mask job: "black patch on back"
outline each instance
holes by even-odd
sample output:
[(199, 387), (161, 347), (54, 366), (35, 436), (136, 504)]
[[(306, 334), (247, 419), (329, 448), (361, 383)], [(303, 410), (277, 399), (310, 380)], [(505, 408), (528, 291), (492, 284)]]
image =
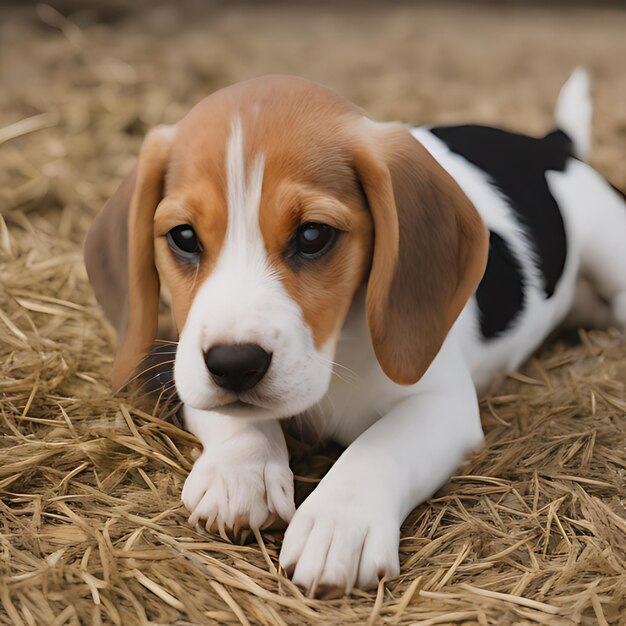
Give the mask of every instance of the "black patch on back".
[(480, 312), (479, 318), (482, 335), (486, 338), (493, 338), (508, 328), (522, 310), (525, 302), (524, 289), (524, 281), (521, 266), (504, 239), (494, 232), (490, 230), (489, 251), (485, 273), (476, 291), (476, 299)]
[(565, 231), (562, 217), (557, 204), (549, 189), (544, 173), (550, 170), (563, 171), (572, 149), (571, 139), (559, 129), (539, 139), (494, 128), (476, 125), (434, 127), (429, 130), (447, 145), (450, 150), (462, 156), (488, 174), (496, 186), (507, 198), (520, 223), (526, 227), (528, 237), (537, 255), (538, 264), (544, 279), (544, 290), (548, 298), (553, 295), (556, 285), (563, 272), (567, 252)]

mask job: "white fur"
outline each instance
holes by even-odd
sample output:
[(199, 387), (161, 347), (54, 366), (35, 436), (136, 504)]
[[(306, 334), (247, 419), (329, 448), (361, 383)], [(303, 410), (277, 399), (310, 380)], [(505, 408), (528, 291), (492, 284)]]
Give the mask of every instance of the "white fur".
[[(314, 345), (311, 329), (304, 323), (299, 306), (286, 292), (279, 278), (269, 266), (259, 225), (259, 208), (263, 174), (263, 159), (260, 155), (254, 161), (250, 173), (246, 176), (242, 124), (236, 120), (227, 149), (228, 223), (226, 238), (215, 269), (200, 287), (189, 311), (187, 321), (181, 334), (175, 362), (175, 379), (178, 393), (185, 405), (202, 410), (214, 410), (238, 418), (272, 419), (302, 412), (321, 399), (327, 388), (331, 372), (328, 356), (332, 347), (318, 351)], [(254, 342), (273, 355), (269, 369), (263, 379), (254, 389), (238, 395), (217, 386), (210, 378), (202, 355), (214, 345)]]
[(548, 172), (547, 181), (563, 213), (568, 241), (568, 259), (553, 296), (546, 300), (526, 238), (503, 199), (480, 170), (453, 154), (425, 129), (417, 129), (415, 135), (449, 171), (477, 207), (487, 225), (501, 235), (519, 256), (527, 283), (525, 310), (502, 336), (484, 342), (479, 335), (476, 299), (470, 299), (426, 374), (415, 386), (403, 387), (391, 383), (379, 367), (369, 341), (365, 319), (363, 290), (355, 300), (337, 345), (336, 361), (342, 366), (332, 380), (328, 395), (330, 410), (323, 404), (309, 412), (309, 418), (324, 424), (325, 434), (348, 448), (311, 495), (296, 512), (285, 536), (279, 562), (285, 569), (294, 570), (293, 579), (311, 592), (328, 585), (347, 590), (353, 586), (374, 587), (382, 574), (397, 575), (398, 527), (408, 512), (442, 486), (472, 448), (480, 446), (482, 437), (475, 387), (484, 387), (497, 372), (517, 367), (564, 318), (574, 302), (579, 270), (591, 277), (600, 294), (613, 303), (613, 321), (624, 326), (621, 307), (626, 298), (626, 209), (622, 200), (590, 166), (573, 160), (564, 172)]
[(484, 390), (499, 371), (516, 369), (535, 350), (554, 327), (560, 323), (570, 308), (574, 297), (580, 256), (580, 232), (564, 214), (564, 219), (567, 241), (567, 254), (565, 267), (554, 294), (550, 299), (546, 299), (538, 266), (524, 230), (508, 205), (505, 197), (500, 194), (484, 172), (459, 155), (450, 151), (447, 146), (425, 128), (419, 128), (412, 131), (415, 136), (453, 177), (476, 207), (488, 228), (501, 236), (506, 242), (520, 263), (525, 285), (525, 306), (512, 325), (507, 331), (487, 342), (483, 341), (478, 330), (477, 304), (473, 298), (468, 303), (452, 331), (457, 337), (478, 388)]
[(608, 303), (612, 314), (611, 322), (626, 330), (626, 207), (623, 199), (590, 165), (571, 159), (563, 172), (547, 172), (546, 177), (552, 194), (556, 199), (563, 211), (566, 221), (577, 234), (578, 247), (576, 251), (580, 256), (580, 275), (592, 283), (597, 294)]
[(286, 569), (294, 569), (294, 580), (312, 593), (319, 586), (332, 586), (348, 590), (355, 584), (367, 588), (375, 586), (380, 575), (395, 576), (399, 573), (398, 552), (399, 529), (403, 520), (416, 504), (429, 497), (446, 482), (468, 452), (482, 443), (482, 434), (475, 388), (456, 342), (451, 337), (447, 340), (425, 375), (416, 385), (405, 387), (395, 385), (387, 379), (377, 363), (363, 324), (363, 298), (356, 301), (345, 331), (346, 341), (339, 344), (337, 359), (352, 368), (356, 376), (352, 390), (340, 381), (333, 381), (328, 394), (337, 410), (329, 426), (329, 434), (349, 446), (318, 486), (296, 512), (285, 536), (279, 562)]
[(293, 475), (289, 467), (287, 448), (279, 422), (275, 420), (251, 422), (247, 420), (234, 418), (210, 411), (201, 411), (185, 406), (185, 423), (188, 429), (200, 439), (204, 447), (202, 454), (196, 461), (183, 489), (182, 500), (188, 510), (192, 512), (190, 518), (192, 525), (201, 520), (208, 530), (214, 524), (223, 535), (225, 530), (236, 526), (257, 529), (276, 517), (289, 521), (294, 514)]
[(585, 161), (588, 159), (591, 147), (591, 121), (593, 109), (590, 94), (590, 83), (588, 74), (584, 68), (578, 66), (560, 90), (555, 110), (555, 118), (556, 126), (567, 134), (572, 140), (576, 156)]
[[(215, 269), (199, 289), (190, 309), (179, 343), (175, 361), (175, 378), (178, 394), (183, 402), (186, 426), (203, 442), (204, 450), (184, 485), (183, 500), (194, 523), (202, 518), (209, 528), (213, 522), (221, 529), (238, 524), (260, 528), (276, 516), (289, 520), (293, 512), (293, 481), (281, 428), (275, 419), (302, 412), (319, 401), (327, 390), (332, 370), (331, 358), (334, 347), (331, 343), (320, 351), (315, 348), (311, 330), (304, 322), (298, 304), (288, 296), (279, 278), (269, 267), (259, 223), (259, 208), (263, 176), (263, 157), (254, 159), (250, 173), (246, 175), (242, 123), (235, 121), (227, 150), (228, 222), (226, 238)], [(209, 377), (203, 355), (211, 346), (231, 343), (256, 343), (272, 354), (271, 364), (262, 381), (254, 389), (238, 395), (218, 387)]]
[[(223, 529), (241, 522), (258, 528), (277, 515), (290, 522), (280, 554), (280, 563), (309, 594), (329, 585), (348, 592), (353, 586), (374, 587), (381, 575), (394, 576), (399, 573), (398, 548), (400, 524), (409, 511), (441, 487), (471, 450), (483, 441), (475, 386), (484, 387), (498, 371), (517, 367), (565, 317), (575, 301), (581, 275), (612, 306), (612, 320), (626, 326), (626, 209), (622, 200), (588, 165), (571, 160), (564, 172), (549, 172), (546, 179), (563, 215), (568, 242), (567, 262), (552, 298), (545, 299), (538, 267), (525, 233), (485, 173), (452, 152), (424, 127), (412, 132), (454, 178), (476, 206), (487, 225), (505, 239), (521, 263), (525, 281), (525, 309), (503, 334), (486, 342), (480, 337), (477, 304), (471, 298), (423, 378), (411, 387), (398, 386), (387, 378), (378, 365), (369, 338), (364, 309), (364, 287), (356, 296), (336, 345), (332, 341), (323, 355), (316, 353), (298, 308), (268, 269), (258, 225), (258, 208), (262, 163), (259, 159), (245, 183), (241, 133), (234, 131), (229, 152), (229, 236), (217, 267), (195, 298), (176, 361), (176, 381), (184, 401), (186, 423), (206, 447), (184, 486), (183, 498), (194, 523), (200, 519)], [(268, 376), (249, 399), (266, 410), (245, 411), (240, 418), (218, 403), (233, 402), (231, 397), (221, 397), (208, 381), (201, 353), (214, 341), (254, 341), (274, 353)], [(283, 435), (277, 420), (261, 422), (241, 417), (287, 417), (306, 410), (298, 419), (322, 438), (333, 438), (348, 448), (294, 515), (290, 470)], [(336, 366), (331, 380), (328, 360), (334, 356)], [(582, 134), (574, 139), (582, 147)]]

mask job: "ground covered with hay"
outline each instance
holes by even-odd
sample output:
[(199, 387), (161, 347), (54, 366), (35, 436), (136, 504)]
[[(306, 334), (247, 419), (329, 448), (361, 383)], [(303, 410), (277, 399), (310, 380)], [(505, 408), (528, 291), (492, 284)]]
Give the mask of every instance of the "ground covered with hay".
[[(174, 423), (141, 411), (123, 398), (111, 398), (108, 382), (115, 338), (93, 300), (82, 263), (81, 243), (91, 217), (130, 168), (144, 132), (156, 123), (176, 121), (198, 99), (220, 85), (268, 71), (296, 73), (327, 83), (379, 117), (419, 121), (485, 121), (539, 134), (549, 128), (557, 90), (575, 64), (585, 63), (594, 77), (595, 91), (594, 163), (617, 187), (626, 187), (626, 77), (621, 59), (626, 58), (626, 13), (615, 10), (545, 9), (422, 5), (387, 9), (245, 6), (199, 11), (193, 3), (185, 20), (170, 5), (128, 17), (114, 1), (97, 12), (86, 2), (59, 3), (74, 12), (70, 22), (47, 5), (0, 9), (0, 623), (16, 625), (109, 624), (496, 624), (616, 624), (626, 622), (625, 421), (626, 342), (614, 332), (583, 331), (555, 337), (519, 372), (502, 377), (481, 403), (488, 444), (435, 497), (417, 509), (404, 524), (401, 545), (402, 573), (373, 592), (331, 601), (308, 599), (276, 569), (281, 532), (264, 532), (235, 544), (188, 526), (179, 495), (199, 445)], [(292, 442), (297, 487), (304, 492), (330, 465), (334, 450), (308, 450)]]

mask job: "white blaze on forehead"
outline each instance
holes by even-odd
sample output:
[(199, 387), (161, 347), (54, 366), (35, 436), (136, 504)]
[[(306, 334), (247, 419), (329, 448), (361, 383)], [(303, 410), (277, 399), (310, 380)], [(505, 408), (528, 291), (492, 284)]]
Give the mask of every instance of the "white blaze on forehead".
[(256, 157), (248, 174), (245, 161), (243, 131), (240, 119), (236, 118), (233, 122), (231, 136), (228, 143), (226, 158), (228, 221), (225, 248), (241, 257), (248, 257), (250, 253), (260, 254), (264, 252), (263, 241), (259, 224), (259, 213), (264, 167), (264, 160), (262, 154)]
[(270, 367), (262, 382), (241, 399), (258, 407), (250, 417), (273, 419), (291, 416), (307, 409), (320, 399), (327, 390), (330, 378), (332, 353), (325, 356), (316, 350), (311, 331), (304, 321), (299, 305), (287, 293), (276, 272), (269, 264), (259, 222), (259, 216), (264, 168), (263, 155), (253, 155), (250, 167), (246, 168), (243, 131), (240, 119), (235, 119), (227, 145), (226, 160), (228, 219), (226, 237), (215, 267), (196, 293), (181, 334), (175, 361), (175, 377), (178, 393), (184, 403), (197, 409), (208, 410), (228, 405), (236, 399), (235, 395), (217, 387), (208, 374), (203, 354), (216, 344), (255, 343), (273, 355)]
[(228, 215), (226, 237), (215, 268), (198, 291), (189, 313), (190, 322), (199, 324), (201, 348), (206, 349), (217, 343), (250, 342), (264, 344), (262, 338), (267, 321), (259, 319), (263, 310), (269, 307), (275, 293), (277, 279), (268, 262), (264, 242), (259, 223), (259, 215), (264, 167), (263, 155), (253, 155), (251, 167), (247, 166), (243, 131), (241, 121), (235, 117), (226, 150), (227, 204)]

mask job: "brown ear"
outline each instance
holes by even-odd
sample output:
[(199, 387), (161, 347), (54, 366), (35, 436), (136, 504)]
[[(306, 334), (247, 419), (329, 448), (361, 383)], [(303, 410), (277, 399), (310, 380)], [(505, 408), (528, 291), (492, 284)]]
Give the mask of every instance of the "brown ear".
[(488, 248), (488, 233), (475, 208), (456, 183), (421, 144), (400, 124), (376, 124), (361, 119), (354, 157), (354, 164), (369, 205), (375, 229), (374, 249), (366, 299), (369, 330), (377, 358), (386, 375), (398, 384), (413, 384), (421, 378), (438, 352), (448, 332), (482, 277), (486, 264)]
[(164, 180), (172, 134), (172, 127), (158, 127), (149, 132), (142, 146), (137, 164), (95, 218), (87, 235), (84, 252), (87, 271), (98, 301), (118, 333), (118, 348), (111, 380), (115, 389), (124, 384), (149, 350), (156, 336), (158, 323), (159, 281), (154, 258), (153, 218), (156, 208), (162, 197)]

